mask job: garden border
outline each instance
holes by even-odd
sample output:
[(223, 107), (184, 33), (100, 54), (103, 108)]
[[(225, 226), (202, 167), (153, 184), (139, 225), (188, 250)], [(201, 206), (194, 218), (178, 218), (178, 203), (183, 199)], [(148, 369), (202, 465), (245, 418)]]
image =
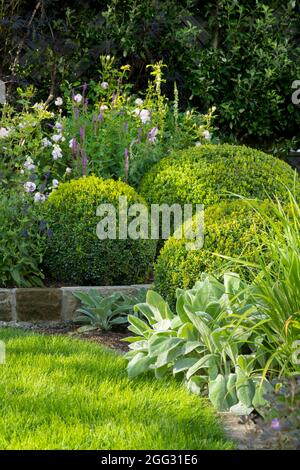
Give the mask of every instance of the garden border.
[(101, 295), (107, 296), (116, 292), (122, 292), (126, 294), (130, 294), (135, 293), (142, 289), (150, 289), (150, 284), (135, 284), (127, 286), (82, 286), (70, 287), (48, 288), (14, 288), (12, 289), (0, 288), (0, 321), (28, 321), (32, 322), (39, 321), (56, 321), (60, 320), (65, 321), (72, 320), (75, 312), (81, 303), (73, 294), (77, 291), (87, 292), (92, 289), (96, 290)]

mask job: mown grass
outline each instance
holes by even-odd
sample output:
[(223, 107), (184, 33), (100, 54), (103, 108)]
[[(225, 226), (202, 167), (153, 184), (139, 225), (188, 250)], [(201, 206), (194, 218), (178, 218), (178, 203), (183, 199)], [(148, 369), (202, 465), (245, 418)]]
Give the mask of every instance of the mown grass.
[(0, 339), (6, 343), (6, 364), (0, 365), (0, 449), (161, 449), (165, 450), (186, 449), (229, 449), (233, 446), (225, 437), (213, 411), (206, 401), (190, 394), (178, 383), (172, 380), (160, 381), (147, 377), (131, 381), (126, 377), (126, 362), (120, 355), (103, 347), (77, 339), (54, 336), (45, 336), (12, 329), (0, 329)]

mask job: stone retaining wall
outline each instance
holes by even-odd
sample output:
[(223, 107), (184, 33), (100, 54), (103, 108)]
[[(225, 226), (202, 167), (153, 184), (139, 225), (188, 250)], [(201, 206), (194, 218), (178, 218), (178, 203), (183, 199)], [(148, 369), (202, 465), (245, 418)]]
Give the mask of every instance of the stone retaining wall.
[(52, 321), (64, 320), (62, 321), (72, 320), (76, 309), (80, 306), (80, 301), (72, 294), (77, 291), (87, 292), (92, 289), (98, 291), (100, 295), (109, 295), (115, 292), (123, 292), (127, 294), (133, 293), (143, 289), (148, 289), (151, 285), (132, 285), (130, 286), (111, 286), (89, 287), (72, 287), (50, 288), (28, 288), (0, 289), (0, 321)]

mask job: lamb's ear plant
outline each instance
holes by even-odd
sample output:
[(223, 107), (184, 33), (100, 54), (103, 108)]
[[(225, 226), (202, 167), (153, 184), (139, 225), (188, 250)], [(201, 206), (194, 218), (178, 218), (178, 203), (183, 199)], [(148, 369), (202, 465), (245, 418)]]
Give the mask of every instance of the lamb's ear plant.
[(170, 373), (182, 379), (192, 392), (198, 394), (206, 394), (217, 409), (223, 411), (230, 410), (237, 414), (249, 414), (257, 406), (264, 403), (263, 395), (269, 386), (268, 380), (262, 380), (262, 370), (265, 359), (261, 346), (264, 338), (256, 335), (256, 329), (266, 321), (253, 304), (251, 288), (243, 283), (237, 274), (225, 273), (223, 284), (210, 275), (202, 274), (200, 281), (195, 284), (194, 288), (186, 291), (178, 289), (177, 294), (176, 315), (171, 311), (168, 304), (155, 291), (148, 291), (145, 303), (136, 305), (135, 310), (144, 316), (144, 320), (129, 315), (129, 330), (138, 335), (124, 340), (129, 342), (130, 351), (127, 355), (129, 377), (133, 378), (144, 372), (153, 371), (158, 379)]
[(82, 292), (74, 293), (74, 296), (80, 300), (83, 305), (76, 311), (75, 322), (83, 324), (84, 325), (77, 330), (80, 332), (90, 331), (99, 329), (105, 331), (111, 330), (114, 327), (123, 326), (128, 323), (127, 317), (129, 313), (133, 313), (134, 305), (145, 298), (145, 290), (141, 290), (134, 294), (125, 294), (119, 291), (108, 296), (102, 296), (95, 289), (92, 289), (88, 292)]

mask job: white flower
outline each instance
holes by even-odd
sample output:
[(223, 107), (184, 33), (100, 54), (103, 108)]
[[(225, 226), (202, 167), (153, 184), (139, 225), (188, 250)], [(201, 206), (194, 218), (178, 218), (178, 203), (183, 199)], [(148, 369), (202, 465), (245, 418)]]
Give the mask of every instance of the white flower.
[(82, 95), (80, 94), (76, 94), (73, 99), (74, 99), (75, 102), (79, 104), (82, 102)]
[(56, 122), (55, 127), (57, 129), (61, 131), (62, 129), (63, 131), (63, 126), (60, 122)]
[(204, 130), (203, 135), (206, 140), (211, 140), (211, 136), (212, 137), (210, 132), (208, 130)]
[(42, 144), (44, 148), (48, 147), (52, 145), (51, 141), (47, 138), (43, 138), (42, 140)]
[(55, 134), (52, 136), (52, 139), (55, 143), (60, 142), (58, 141), (62, 139), (62, 135), (60, 134)]
[(62, 98), (61, 97), (57, 97), (57, 99), (55, 101), (55, 105), (58, 106), (62, 106), (63, 102)]
[(151, 115), (149, 110), (145, 109), (140, 110), (139, 108), (135, 108), (134, 111), (133, 111), (136, 116), (139, 116), (143, 124), (145, 124), (151, 120)]
[(23, 166), (29, 171), (33, 170), (35, 169), (35, 165), (33, 163), (33, 159), (32, 161), (31, 157), (27, 157), (27, 158)]
[(58, 188), (59, 184), (59, 181), (57, 179), (53, 179), (52, 182), (52, 188), (54, 189)]
[(10, 133), (9, 129), (2, 127), (0, 129), (0, 138), (5, 138), (9, 136), (9, 131)]
[(141, 98), (137, 98), (135, 101), (135, 103), (138, 107), (139, 106), (143, 104), (143, 100)]
[(22, 175), (25, 173), (23, 169), (21, 169), (20, 172), (21, 176)]
[(37, 192), (36, 194), (35, 192), (34, 198), (34, 202), (38, 203), (39, 202), (45, 202), (46, 198), (45, 195), (39, 192)]
[(61, 159), (62, 157), (62, 150), (59, 145), (55, 144), (54, 143), (52, 154), (53, 160)]
[(101, 105), (100, 107), (100, 111), (103, 111), (108, 109), (108, 106), (104, 104), (105, 105)]
[(214, 106), (211, 108), (211, 112), (214, 113), (216, 110), (217, 109), (216, 106)]
[(104, 90), (108, 89), (109, 85), (108, 82), (104, 82), (106, 81), (102, 82), (100, 86), (104, 89), (106, 89)]
[(196, 141), (195, 144), (196, 147), (200, 146), (203, 144), (199, 141)]
[(139, 116), (143, 124), (145, 124), (151, 120), (151, 118), (150, 111), (146, 109), (142, 109), (140, 113), (139, 112)]
[(72, 171), (73, 170), (69, 167), (67, 167), (65, 171), (67, 173), (65, 174), (70, 174)]
[(295, 152), (300, 153), (300, 149), (296, 149), (298, 150)]
[(30, 193), (35, 191), (36, 187), (35, 183), (31, 182), (27, 182), (24, 184), (24, 188), (26, 192)]

